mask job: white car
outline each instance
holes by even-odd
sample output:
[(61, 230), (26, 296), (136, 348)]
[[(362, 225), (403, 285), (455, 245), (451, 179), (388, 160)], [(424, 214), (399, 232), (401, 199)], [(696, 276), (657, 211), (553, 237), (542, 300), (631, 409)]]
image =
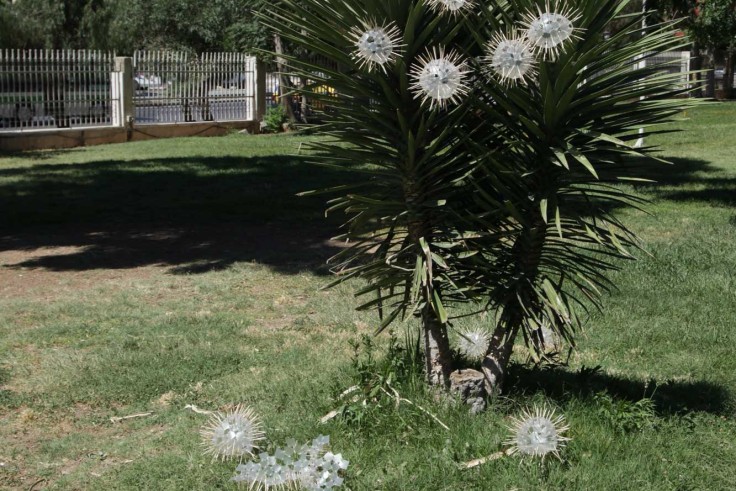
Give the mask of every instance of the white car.
[(163, 85), (160, 77), (153, 75), (147, 75), (143, 73), (137, 73), (134, 77), (134, 84), (136, 90), (147, 90), (157, 88), (159, 88)]

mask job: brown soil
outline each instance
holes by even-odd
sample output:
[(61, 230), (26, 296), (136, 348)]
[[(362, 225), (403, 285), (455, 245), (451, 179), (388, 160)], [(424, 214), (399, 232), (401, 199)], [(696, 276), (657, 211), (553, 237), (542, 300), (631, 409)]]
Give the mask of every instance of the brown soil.
[(80, 295), (88, 289), (147, 278), (163, 274), (195, 274), (224, 269), (237, 262), (255, 262), (267, 265), (282, 273), (293, 274), (310, 269), (326, 273), (325, 260), (339, 250), (340, 245), (329, 239), (329, 231), (308, 226), (284, 228), (267, 224), (261, 227), (247, 226), (236, 223), (217, 224), (184, 228), (149, 224), (138, 227), (126, 225), (114, 228), (109, 225), (76, 227), (40, 227), (10, 235), (0, 235), (0, 298), (54, 299), (65, 293)]

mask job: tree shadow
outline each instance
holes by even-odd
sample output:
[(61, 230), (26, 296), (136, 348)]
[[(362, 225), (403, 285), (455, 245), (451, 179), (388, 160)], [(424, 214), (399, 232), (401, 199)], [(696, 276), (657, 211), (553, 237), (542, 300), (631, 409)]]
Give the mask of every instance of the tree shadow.
[[(647, 181), (630, 181), (636, 191), (648, 193), (656, 199), (675, 201), (697, 201), (719, 206), (732, 206), (736, 204), (736, 178), (730, 178), (727, 171), (705, 160), (661, 156), (667, 163), (644, 158), (632, 158), (607, 167), (605, 174), (616, 183), (623, 183), (629, 181), (618, 181), (615, 176), (623, 176)], [(587, 200), (580, 197), (566, 198), (566, 205), (584, 215), (594, 211), (612, 212), (624, 206), (622, 202), (613, 202), (589, 196)], [(642, 208), (647, 209), (647, 203)]]
[(195, 156), (184, 158), (155, 158), (90, 162), (82, 164), (42, 164), (0, 170), (0, 251), (32, 251), (34, 256), (4, 266), (11, 268), (43, 268), (55, 271), (77, 271), (99, 269), (120, 269), (154, 265), (170, 267), (171, 273), (197, 273), (226, 268), (236, 262), (252, 261), (265, 264), (280, 272), (295, 273), (307, 269), (326, 274), (325, 260), (338, 251), (340, 245), (329, 240), (336, 233), (342, 217), (324, 215), (326, 197), (298, 197), (297, 192), (357, 181), (352, 173), (315, 167), (299, 156), (280, 155), (248, 158)]
[(675, 186), (684, 184), (692, 181), (695, 174), (702, 173), (708, 174), (721, 171), (712, 165), (712, 163), (704, 160), (661, 156), (661, 158), (668, 163), (641, 158), (632, 159), (631, 163), (627, 170), (635, 177), (651, 180), (655, 182), (637, 184), (638, 187)]
[(663, 382), (627, 378), (603, 373), (599, 367), (591, 368), (584, 367), (577, 371), (572, 371), (560, 366), (532, 367), (514, 363), (509, 369), (509, 377), (505, 384), (509, 387), (512, 394), (541, 393), (552, 399), (564, 401), (574, 398), (588, 398), (600, 393), (604, 392), (614, 399), (636, 402), (644, 398), (651, 398), (655, 405), (657, 413), (661, 415), (674, 414), (685, 414), (693, 412), (706, 412), (719, 415), (728, 413), (731, 409), (731, 396), (726, 388), (706, 381), (687, 382), (671, 380)]
[[(637, 188), (655, 192), (658, 198), (674, 201), (696, 201), (710, 203), (716, 205), (732, 206), (736, 205), (736, 178), (724, 177), (726, 173), (723, 169), (716, 167), (710, 162), (697, 159), (675, 158), (665, 158), (673, 163), (670, 165), (654, 162), (640, 162), (635, 176), (655, 181), (656, 182), (636, 184)], [(700, 189), (687, 189), (693, 186)], [(680, 187), (683, 189), (670, 189), (674, 187)]]

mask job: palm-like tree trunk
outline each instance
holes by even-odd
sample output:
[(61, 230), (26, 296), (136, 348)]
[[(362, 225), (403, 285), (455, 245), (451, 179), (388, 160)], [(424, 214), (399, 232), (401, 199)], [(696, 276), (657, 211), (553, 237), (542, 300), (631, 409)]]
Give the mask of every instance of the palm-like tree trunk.
[[(432, 259), (425, 257), (424, 267), (430, 269), (426, 272), (427, 284), (422, 287), (422, 299), (423, 307), (421, 313), (422, 330), (424, 345), (425, 373), (428, 384), (434, 387), (449, 388), (452, 359), (446, 324), (440, 320), (432, 307), (432, 299), (434, 286), (432, 278)], [(430, 238), (432, 227), (431, 218), (424, 214), (418, 204), (422, 193), (417, 184), (418, 179), (407, 178), (404, 185), (405, 200), (409, 214), (413, 218), (409, 220), (407, 231), (410, 239), (418, 254), (425, 254), (422, 245), (423, 240), (431, 242)]]
[(524, 310), (534, 310), (534, 293), (530, 291), (538, 278), (540, 262), (547, 231), (547, 225), (538, 210), (534, 209), (528, 218), (528, 223), (522, 230), (514, 244), (512, 256), (516, 262), (516, 286), (509, 290), (503, 310), (502, 317), (495, 329), (486, 355), (481, 366), (485, 377), (486, 391), (489, 395), (496, 395), (501, 392), (507, 372), (507, 368), (518, 333), (522, 329), (525, 318)]
[(500, 323), (496, 328), (493, 335), (486, 355), (482, 363), (482, 371), (485, 377), (486, 393), (489, 395), (497, 395), (501, 392), (507, 373), (507, 368), (513, 349), (517, 334), (521, 326), (521, 317), (514, 314), (515, 320), (511, 322), (509, 327)]
[(427, 382), (432, 386), (449, 388), (449, 378), (451, 370), (451, 353), (448, 335), (446, 325), (441, 322), (436, 316), (428, 304), (422, 311), (422, 326), (424, 337), (425, 367)]
[(295, 117), (292, 105), (291, 104), (291, 96), (286, 94), (289, 81), (286, 75), (286, 61), (282, 56), (284, 53), (283, 43), (280, 35), (276, 31), (273, 35), (274, 46), (274, 50), (276, 54), (276, 62), (279, 75), (279, 97), (280, 102), (284, 108), (289, 122), (295, 122)]

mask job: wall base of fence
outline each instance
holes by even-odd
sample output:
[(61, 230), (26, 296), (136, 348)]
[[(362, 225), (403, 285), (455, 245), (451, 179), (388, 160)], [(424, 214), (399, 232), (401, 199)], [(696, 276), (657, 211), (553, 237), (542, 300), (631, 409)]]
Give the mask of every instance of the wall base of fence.
[(260, 122), (223, 122), (185, 123), (168, 125), (138, 125), (133, 128), (112, 128), (108, 127), (77, 129), (36, 130), (0, 133), (0, 150), (7, 151), (16, 151), (69, 148), (114, 143), (120, 143), (165, 138), (197, 136), (221, 136), (236, 130), (246, 130), (251, 133), (258, 133), (260, 129)]

